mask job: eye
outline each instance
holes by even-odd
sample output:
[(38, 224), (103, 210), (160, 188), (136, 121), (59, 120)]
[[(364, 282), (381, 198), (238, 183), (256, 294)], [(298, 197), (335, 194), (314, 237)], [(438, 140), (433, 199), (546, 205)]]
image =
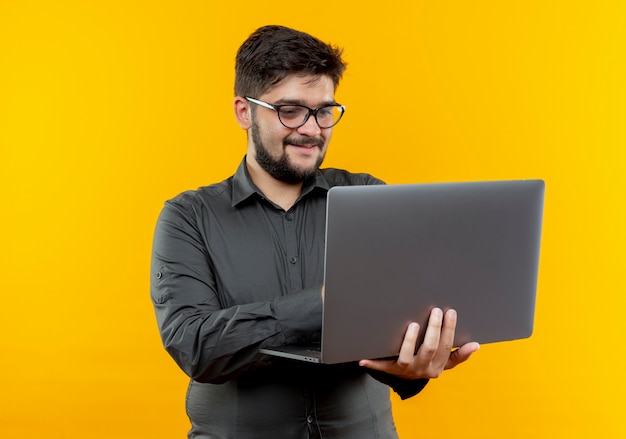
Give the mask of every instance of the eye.
[(280, 116), (287, 119), (298, 119), (302, 117), (307, 112), (303, 107), (295, 106), (284, 106), (280, 107)]
[(334, 106), (325, 106), (327, 107), (323, 107), (318, 110), (318, 114), (322, 117), (332, 117), (336, 109)]
[(321, 107), (318, 111), (317, 116), (318, 120), (324, 121), (324, 123), (328, 123), (333, 122), (339, 118), (341, 113), (338, 106), (327, 106)]

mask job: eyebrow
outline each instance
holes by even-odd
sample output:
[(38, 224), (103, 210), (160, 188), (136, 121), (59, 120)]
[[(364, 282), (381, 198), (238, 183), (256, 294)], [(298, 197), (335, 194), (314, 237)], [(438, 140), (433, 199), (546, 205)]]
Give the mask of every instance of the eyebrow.
[[(296, 105), (305, 106), (309, 107), (301, 100), (293, 99), (280, 99), (273, 104), (276, 105)], [(334, 105), (338, 105), (336, 101), (332, 100), (333, 101), (325, 101), (321, 103), (317, 106), (312, 108), (320, 108), (325, 106)]]

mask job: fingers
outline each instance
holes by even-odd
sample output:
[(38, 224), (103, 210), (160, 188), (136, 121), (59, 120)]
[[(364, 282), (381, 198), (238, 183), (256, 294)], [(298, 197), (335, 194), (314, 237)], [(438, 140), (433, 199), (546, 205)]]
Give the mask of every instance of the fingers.
[(452, 368), (465, 361), (480, 348), (478, 343), (467, 343), (455, 351), (451, 352), (453, 346), (457, 320), (457, 314), (455, 310), (448, 310), (444, 313), (440, 308), (434, 308), (431, 312), (424, 337), (424, 341), (415, 354), (415, 350), (417, 345), (420, 326), (413, 322), (408, 327), (403, 340), (398, 358), (394, 360), (362, 360), (358, 363), (362, 366), (392, 374), (406, 379), (425, 378), (436, 378), (446, 369)]
[(471, 356), (474, 353), (480, 349), (480, 345), (475, 342), (471, 342), (462, 346), (451, 354), (449, 359), (446, 365), (445, 369), (450, 369), (468, 360)]
[(408, 327), (403, 340), (398, 358), (395, 360), (362, 360), (358, 363), (362, 366), (377, 370), (402, 376), (403, 371), (410, 370), (414, 365), (415, 351), (417, 343), (420, 325), (414, 322), (408, 325)]
[(453, 347), (456, 327), (457, 321), (457, 312), (453, 309), (449, 309), (451, 310), (446, 311), (443, 321), (443, 327), (441, 331), (440, 344), (440, 351), (444, 351), (446, 354), (446, 356), (449, 355), (450, 351)]
[(397, 364), (395, 360), (360, 360), (358, 364), (363, 367), (391, 374), (398, 375), (398, 369)]
[[(440, 308), (434, 308), (431, 312), (426, 330), (424, 340), (418, 351), (418, 362), (423, 364), (432, 362), (433, 358), (439, 355), (442, 350), (441, 344), (442, 340), (451, 346), (454, 335), (454, 331), (456, 324), (456, 314), (453, 310), (451, 318), (447, 317), (450, 311), (448, 311), (444, 320), (444, 314)], [(414, 362), (419, 330), (419, 324), (413, 322), (408, 327), (401, 347), (398, 362), (400, 366), (408, 366)], [(448, 358), (450, 348), (448, 348), (445, 358), (441, 364), (444, 365)], [(450, 332), (452, 337), (450, 340)]]
[(419, 324), (413, 322), (408, 327), (403, 340), (397, 362), (402, 366), (409, 366), (413, 362), (418, 338), (419, 330)]
[(415, 361), (419, 364), (423, 365), (428, 364), (428, 369), (434, 377), (439, 376), (444, 369), (449, 363), (450, 354), (453, 343), (457, 316), (456, 311), (452, 310), (446, 311), (445, 316), (442, 310), (438, 308), (434, 308), (431, 313), (423, 342), (418, 351)]
[(433, 366), (442, 372), (450, 363), (451, 351), (453, 347), (457, 320), (457, 314), (455, 310), (451, 309), (445, 312), (445, 314), (440, 335), (438, 350), (433, 361)]
[(423, 342), (418, 351), (418, 356), (425, 360), (431, 361), (439, 351), (440, 342), (442, 334), (443, 316), (442, 310), (438, 308), (434, 308), (431, 312), (425, 334)]

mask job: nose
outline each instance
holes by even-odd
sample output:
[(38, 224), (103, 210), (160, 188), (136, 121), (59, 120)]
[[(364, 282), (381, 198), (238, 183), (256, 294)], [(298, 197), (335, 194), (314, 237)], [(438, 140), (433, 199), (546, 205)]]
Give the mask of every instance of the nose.
[(297, 127), (297, 131), (301, 134), (313, 137), (315, 136), (319, 136), (321, 132), (321, 129), (318, 124), (313, 114), (311, 114), (305, 123), (305, 124), (298, 128)]

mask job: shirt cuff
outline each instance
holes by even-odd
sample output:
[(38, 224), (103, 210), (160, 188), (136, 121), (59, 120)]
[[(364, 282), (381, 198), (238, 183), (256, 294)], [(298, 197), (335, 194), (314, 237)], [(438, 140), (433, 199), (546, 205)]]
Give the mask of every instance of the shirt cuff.
[(402, 400), (407, 399), (416, 395), (422, 391), (428, 383), (429, 379), (421, 379), (409, 380), (401, 378), (382, 372), (373, 370), (369, 370), (370, 375), (377, 380), (389, 386), (399, 395)]
[(321, 333), (322, 317), (321, 285), (317, 287), (304, 290), (298, 293), (286, 295), (275, 299), (273, 303), (274, 314), (278, 323), (279, 329), (283, 336), (285, 344), (302, 343), (319, 338)]

